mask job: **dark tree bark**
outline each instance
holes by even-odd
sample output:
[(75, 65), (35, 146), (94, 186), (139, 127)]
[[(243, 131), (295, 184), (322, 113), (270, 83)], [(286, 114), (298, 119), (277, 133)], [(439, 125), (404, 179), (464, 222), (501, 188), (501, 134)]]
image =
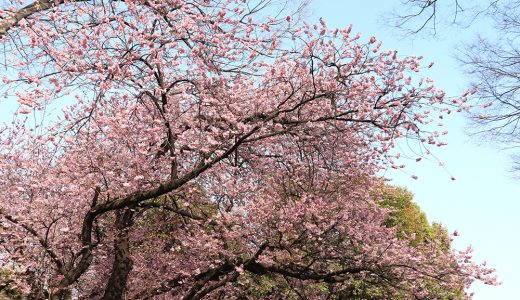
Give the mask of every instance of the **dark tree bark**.
[(127, 209), (123, 212), (116, 212), (116, 216), (115, 227), (117, 231), (114, 243), (114, 261), (110, 277), (106, 286), (103, 298), (105, 300), (111, 300), (122, 299), (125, 291), (129, 273), (132, 269), (133, 263), (130, 253), (130, 242), (128, 232), (132, 222), (133, 213), (131, 209)]
[(70, 289), (64, 289), (66, 290), (62, 290), (58, 293), (54, 295), (52, 295), (51, 299), (54, 300), (68, 300), (72, 299), (72, 293)]

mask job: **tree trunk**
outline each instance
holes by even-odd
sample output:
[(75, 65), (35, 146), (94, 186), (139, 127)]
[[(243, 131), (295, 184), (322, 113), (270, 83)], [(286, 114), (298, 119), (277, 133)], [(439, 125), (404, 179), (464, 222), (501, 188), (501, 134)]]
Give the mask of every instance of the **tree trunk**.
[(130, 247), (130, 243), (128, 235), (128, 230), (132, 221), (133, 213), (129, 208), (122, 213), (117, 213), (115, 225), (117, 231), (114, 243), (115, 256), (110, 278), (109, 279), (104, 293), (103, 300), (117, 300), (122, 299), (124, 292), (125, 292), (128, 276), (131, 270), (132, 270), (133, 262), (131, 258), (129, 249)]
[(69, 289), (63, 289), (56, 294), (52, 295), (51, 299), (54, 300), (68, 300), (72, 299), (72, 291)]

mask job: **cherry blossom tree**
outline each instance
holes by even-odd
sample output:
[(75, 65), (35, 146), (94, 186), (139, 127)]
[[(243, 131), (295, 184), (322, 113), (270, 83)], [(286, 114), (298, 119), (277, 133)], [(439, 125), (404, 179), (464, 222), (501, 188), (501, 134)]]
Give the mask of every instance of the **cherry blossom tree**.
[[(403, 294), (419, 298), (448, 296), (453, 289), (467, 288), (476, 279), (494, 285), (493, 271), (471, 261), (471, 251), (445, 251), (445, 241), (435, 240), (415, 246), (397, 237), (397, 229), (384, 226), (389, 210), (376, 205), (382, 196), (380, 170), (404, 167), (393, 149), (397, 138), (417, 139), (420, 148), (429, 145), (442, 146), (444, 133), (425, 129), (432, 119), (464, 108), (465, 96), (450, 100), (427, 79), (419, 77), (420, 57), (400, 57), (395, 50), (382, 51), (376, 37), (365, 39), (347, 29), (329, 29), (324, 21), (315, 25), (297, 22), (291, 13), (269, 17), (271, 1), (208, 0), (204, 1), (49, 1), (4, 3), (1, 18), (3, 94), (20, 103), (11, 123), (1, 128), (0, 183), (3, 191), (0, 212), (2, 268), (9, 269), (20, 291), (34, 299), (203, 299), (254, 298), (265, 291), (265, 281), (272, 285), (265, 298), (324, 299), (362, 281), (375, 287), (387, 299)], [(432, 281), (440, 288), (432, 295)]]

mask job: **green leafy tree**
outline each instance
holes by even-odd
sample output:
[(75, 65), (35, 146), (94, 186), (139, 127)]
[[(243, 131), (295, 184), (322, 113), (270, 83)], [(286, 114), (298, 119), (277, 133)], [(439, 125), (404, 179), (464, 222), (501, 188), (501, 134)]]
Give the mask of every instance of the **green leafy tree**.
[[(413, 193), (402, 187), (383, 185), (374, 196), (380, 200), (376, 203), (389, 211), (385, 226), (395, 229), (395, 233), (398, 239), (408, 239), (413, 247), (417, 247), (429, 243), (439, 243), (441, 251), (450, 252), (450, 237), (446, 229), (440, 223), (430, 223), (425, 214), (413, 200)], [(283, 294), (285, 299), (301, 299), (298, 292), (302, 287), (291, 286), (290, 282), (274, 276), (260, 276), (250, 273), (247, 279), (242, 280), (242, 284), (254, 290), (253, 294), (259, 299), (270, 299), (271, 295), (279, 295)], [(376, 280), (368, 275), (362, 280), (356, 280), (333, 292), (331, 299), (339, 300), (356, 299), (387, 299), (386, 292)], [(449, 300), (465, 299), (463, 285), (458, 289), (454, 289), (450, 295), (438, 299)], [(315, 289), (321, 291), (328, 291), (333, 289), (332, 285), (325, 282), (309, 285), (304, 288), (309, 289)], [(426, 285), (430, 295), (435, 295), (443, 292), (433, 279)], [(393, 293), (393, 299), (409, 299), (414, 296), (405, 291)]]
[[(393, 186), (385, 186), (379, 191), (380, 199), (378, 203), (380, 206), (389, 210), (388, 217), (385, 224), (388, 227), (396, 229), (396, 234), (399, 239), (408, 239), (411, 245), (416, 247), (422, 244), (429, 243), (440, 243), (442, 251), (447, 252), (450, 250), (450, 237), (446, 229), (439, 223), (429, 223), (426, 215), (413, 200), (414, 194), (403, 187)], [(338, 293), (337, 300), (356, 299), (385, 299), (384, 294), (377, 286), (365, 281), (359, 281), (354, 283), (346, 289)], [(454, 289), (450, 295), (440, 299), (465, 299), (463, 287), (461, 285), (460, 289)], [(441, 291), (432, 279), (432, 281), (428, 288), (431, 296)], [(399, 299), (409, 299), (411, 295), (402, 292)]]
[(20, 292), (15, 286), (15, 282), (12, 277), (13, 277), (13, 271), (9, 269), (0, 269), (0, 300), (16, 299), (20, 297)]
[(385, 225), (388, 227), (396, 227), (398, 238), (406, 238), (410, 239), (410, 243), (415, 246), (429, 241), (438, 240), (444, 244), (446, 249), (449, 247), (448, 243), (449, 237), (446, 229), (437, 223), (429, 223), (425, 213), (421, 211), (420, 207), (413, 201), (413, 194), (405, 188), (390, 186), (382, 190), (382, 199), (379, 203), (382, 207), (390, 209), (389, 216)]

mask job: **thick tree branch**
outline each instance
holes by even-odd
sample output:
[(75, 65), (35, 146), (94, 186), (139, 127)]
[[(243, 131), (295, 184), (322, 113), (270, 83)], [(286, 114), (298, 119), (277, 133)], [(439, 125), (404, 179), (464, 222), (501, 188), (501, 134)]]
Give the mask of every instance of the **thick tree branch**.
[[(7, 32), (13, 28), (18, 26), (20, 21), (29, 17), (37, 13), (45, 11), (51, 9), (51, 8), (65, 3), (65, 0), (39, 0), (41, 1), (36, 1), (26, 6), (15, 12), (10, 16), (0, 21), (0, 38), (2, 38)], [(68, 0), (72, 2), (84, 1), (85, 0)]]
[(30, 226), (18, 220), (14, 217), (6, 213), (0, 208), (0, 215), (3, 215), (5, 219), (23, 228), (24, 229), (37, 239), (39, 243), (55, 264), (58, 270), (63, 276), (66, 272), (63, 264), (56, 254), (50, 247), (46, 239), (40, 236), (36, 230)]

